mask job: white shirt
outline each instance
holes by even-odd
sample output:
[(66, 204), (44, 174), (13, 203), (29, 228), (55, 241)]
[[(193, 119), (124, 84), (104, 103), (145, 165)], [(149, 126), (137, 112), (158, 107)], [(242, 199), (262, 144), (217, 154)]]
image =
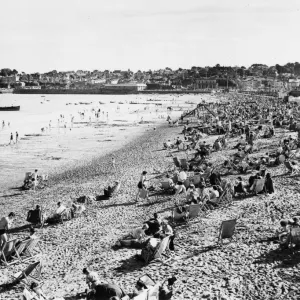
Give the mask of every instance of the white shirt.
[(179, 174), (179, 179), (182, 183), (183, 182), (187, 179), (187, 174), (183, 171), (182, 170)]
[(57, 214), (61, 214), (65, 209), (66, 211), (66, 207), (63, 205), (61, 205), (61, 206), (57, 208), (56, 213)]

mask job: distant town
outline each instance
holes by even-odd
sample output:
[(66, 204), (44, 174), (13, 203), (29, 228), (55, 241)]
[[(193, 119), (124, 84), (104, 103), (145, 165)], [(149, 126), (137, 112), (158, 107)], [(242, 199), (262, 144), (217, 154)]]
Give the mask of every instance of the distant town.
[(173, 70), (167, 67), (163, 69), (157, 70), (140, 71), (134, 72), (130, 70), (106, 70), (102, 71), (98, 70), (90, 71), (81, 70), (73, 71), (58, 71), (54, 70), (46, 73), (36, 73), (28, 74), (7, 68), (0, 69), (0, 92), (5, 93), (9, 92), (22, 93), (33, 92), (42, 93), (47, 91), (55, 93), (57, 91), (73, 92), (80, 91), (87, 92), (92, 91), (96, 92), (119, 93), (130, 93), (148, 91), (178, 91), (182, 92), (187, 91), (194, 91), (229, 90), (233, 89), (243, 91), (251, 91), (268, 93), (285, 92), (300, 89), (300, 65), (297, 61), (296, 63), (288, 63), (283, 66), (277, 64), (274, 66), (269, 66), (262, 64), (254, 64), (247, 68), (243, 66), (239, 67), (221, 66), (218, 64), (212, 67), (197, 67), (195, 66), (190, 69), (181, 69)]

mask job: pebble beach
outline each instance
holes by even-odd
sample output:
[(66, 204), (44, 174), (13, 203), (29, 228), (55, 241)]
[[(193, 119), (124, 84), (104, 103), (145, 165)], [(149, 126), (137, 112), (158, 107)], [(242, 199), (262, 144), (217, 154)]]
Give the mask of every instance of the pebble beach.
[[(113, 199), (102, 201), (93, 201), (82, 216), (61, 224), (37, 229), (37, 233), (41, 240), (42, 253), (40, 257), (43, 267), (42, 275), (44, 283), (43, 288), (45, 294), (52, 297), (64, 297), (64, 299), (81, 299), (79, 294), (87, 288), (81, 269), (87, 266), (97, 272), (103, 281), (118, 283), (127, 292), (131, 292), (138, 278), (147, 272), (156, 281), (161, 281), (170, 276), (177, 276), (175, 299), (299, 299), (299, 254), (275, 250), (279, 247), (270, 240), (282, 216), (271, 212), (268, 208), (271, 200), (281, 209), (287, 218), (298, 209), (298, 177), (287, 175), (284, 167), (280, 165), (269, 170), (273, 175), (276, 192), (272, 196), (261, 195), (235, 200), (230, 204), (208, 212), (189, 223), (176, 228), (175, 252), (161, 262), (145, 265), (135, 257), (141, 250), (129, 249), (120, 249), (116, 251), (112, 248), (118, 238), (150, 218), (155, 211), (163, 218), (169, 217), (175, 204), (168, 196), (150, 197), (149, 201), (143, 200), (135, 202), (138, 180), (142, 171), (147, 169), (149, 178), (157, 176), (158, 172), (164, 172), (174, 165), (172, 159), (163, 148), (163, 142), (176, 137), (181, 133), (182, 127), (169, 127), (166, 122), (159, 125), (145, 127), (144, 132), (125, 144), (120, 148), (80, 164), (53, 172), (44, 188), (35, 192), (31, 191), (6, 190), (2, 192), (0, 199), (1, 214), (6, 215), (13, 209), (17, 216), (13, 227), (24, 227), (27, 211), (37, 204), (41, 205), (44, 211), (49, 213), (54, 210), (58, 201), (68, 204), (83, 195), (102, 196), (104, 187), (110, 182), (121, 181), (120, 191)], [(5, 285), (13, 274), (25, 267), (23, 263), (6, 268), (2, 265), (0, 271), (0, 299), (19, 299), (22, 291), (22, 285), (11, 287)], [(222, 247), (216, 247), (219, 228), (222, 220), (238, 218), (238, 224), (234, 240)], [(275, 149), (280, 137), (289, 133), (279, 128), (273, 138), (263, 141), (259, 152), (251, 155), (258, 156), (268, 150)], [(237, 143), (237, 138), (231, 138), (227, 149), (211, 154), (211, 162), (220, 163), (227, 156), (233, 153), (232, 146)], [(185, 157), (187, 153), (174, 151), (173, 156)], [(17, 232), (14, 236), (19, 237), (26, 235), (26, 229)], [(207, 143), (212, 143), (217, 136), (210, 136), (205, 139)], [(111, 167), (112, 155), (116, 161), (116, 172)], [(234, 175), (227, 178), (234, 181)]]

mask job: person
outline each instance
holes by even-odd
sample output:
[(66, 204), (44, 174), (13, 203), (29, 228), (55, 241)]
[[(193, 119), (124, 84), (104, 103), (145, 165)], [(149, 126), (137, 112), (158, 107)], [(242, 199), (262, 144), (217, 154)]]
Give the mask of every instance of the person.
[(11, 132), (10, 139), (10, 143), (8, 144), (14, 143), (13, 138), (13, 134)]
[(240, 176), (237, 178), (238, 182), (236, 186), (234, 186), (234, 191), (233, 195), (235, 198), (236, 193), (243, 193), (247, 194), (246, 186), (241, 177)]
[(30, 286), (30, 290), (35, 294), (30, 293), (30, 295), (28, 295), (26, 293), (27, 290), (26, 287), (24, 288), (23, 295), (27, 295), (27, 296), (25, 299), (37, 300), (41, 300), (48, 299), (48, 298), (43, 292), (41, 288), (37, 282), (32, 282)]
[[(143, 171), (141, 175), (140, 179), (138, 183), (138, 191), (136, 197), (136, 202), (138, 201), (139, 195), (142, 190), (146, 190), (146, 187), (145, 182), (147, 181), (146, 177), (147, 173), (147, 171)], [(148, 195), (146, 198), (148, 199)]]
[(187, 195), (186, 200), (188, 201), (192, 201), (193, 199), (197, 199), (199, 197), (199, 193), (198, 193), (194, 184), (190, 184), (190, 185), (187, 191)]
[(33, 182), (34, 186), (34, 191), (35, 191), (38, 184), (38, 171), (36, 168), (34, 173), (33, 180), (34, 178)]
[(2, 217), (0, 221), (0, 251), (2, 250), (5, 244), (8, 240), (7, 232), (10, 228), (13, 221), (15, 217), (15, 213), (14, 212), (10, 212), (8, 216), (9, 217)]
[(267, 173), (266, 176), (265, 184), (264, 188), (266, 193), (270, 194), (274, 193), (274, 190), (273, 181), (270, 173)]
[(216, 185), (214, 185), (212, 190), (209, 190), (210, 196), (210, 200), (216, 199), (219, 198), (219, 192)]
[(16, 145), (18, 143), (18, 139), (19, 135), (17, 131), (16, 133)]
[(125, 246), (129, 247), (142, 248), (144, 242), (146, 237), (145, 231), (149, 229), (149, 228), (148, 224), (143, 224), (143, 226), (141, 227), (136, 228), (127, 235), (121, 238), (116, 244), (118, 246)]
[(90, 290), (91, 288), (91, 290), (95, 289), (98, 284), (100, 284), (100, 279), (97, 273), (87, 268), (84, 268), (83, 271), (83, 273), (86, 277), (86, 282)]
[(200, 201), (204, 204), (208, 201), (210, 200), (210, 196), (208, 191), (207, 191), (205, 182), (201, 181), (199, 184), (199, 197)]
[(116, 167), (115, 162), (116, 164), (115, 157), (112, 157), (112, 167), (114, 171), (116, 171)]
[(66, 209), (66, 207), (62, 204), (60, 203), (62, 202), (58, 202), (57, 204), (58, 208), (56, 209), (56, 213), (57, 215), (61, 215)]
[(284, 248), (288, 247), (289, 239), (289, 234), (290, 230), (288, 225), (288, 221), (286, 220), (281, 220), (280, 223), (280, 228), (276, 231), (279, 241), (279, 243), (282, 245), (280, 246)]
[(167, 180), (165, 180), (169, 183), (169, 187), (172, 188), (174, 187), (174, 183), (172, 179), (172, 177), (171, 179), (169, 174), (166, 175)]
[(86, 209), (84, 205), (76, 205), (74, 202), (72, 205), (72, 212), (73, 218), (77, 213), (77, 215), (81, 215)]
[(145, 234), (149, 236), (152, 235), (154, 236), (155, 235), (160, 231), (161, 222), (157, 213), (154, 213), (153, 218), (151, 218), (143, 224), (147, 224), (149, 228), (146, 231), (145, 229)]
[(125, 296), (125, 293), (124, 292), (118, 285), (109, 283), (102, 283), (98, 282), (100, 283), (95, 284), (93, 291), (90, 294), (94, 296), (95, 297), (91, 299), (105, 300), (120, 299)]
[(27, 215), (27, 222), (29, 222), (35, 224), (41, 224), (43, 222), (43, 218), (41, 209), (39, 205), (36, 205), (36, 208), (34, 210), (30, 210)]

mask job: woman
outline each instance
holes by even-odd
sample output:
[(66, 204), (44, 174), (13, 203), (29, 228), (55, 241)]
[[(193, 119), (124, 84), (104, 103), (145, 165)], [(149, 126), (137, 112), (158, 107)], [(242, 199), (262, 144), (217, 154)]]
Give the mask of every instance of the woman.
[(271, 175), (272, 174), (268, 173), (266, 175), (265, 185), (264, 188), (266, 193), (270, 194), (274, 193), (274, 190), (273, 181), (271, 177)]
[(139, 180), (137, 187), (138, 185), (138, 191), (136, 197), (136, 202), (138, 201), (140, 193), (142, 192), (140, 191), (146, 191), (147, 195), (146, 193), (146, 200), (148, 200), (148, 194), (147, 189), (145, 183), (147, 181), (146, 179), (147, 171), (143, 171), (140, 178), (140, 182)]

